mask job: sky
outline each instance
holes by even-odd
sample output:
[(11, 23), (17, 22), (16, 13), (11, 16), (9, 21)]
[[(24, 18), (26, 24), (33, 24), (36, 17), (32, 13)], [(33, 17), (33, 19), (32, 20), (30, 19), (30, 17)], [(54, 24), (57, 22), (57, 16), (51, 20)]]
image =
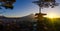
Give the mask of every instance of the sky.
[[(13, 10), (9, 9), (3, 9), (5, 8), (1, 9), (0, 8), (0, 12), (4, 12), (2, 13), (0, 13), (0, 15), (3, 15), (9, 17), (21, 17), (31, 14), (38, 13), (39, 9), (39, 7), (35, 4), (31, 2), (36, 0), (16, 0), (16, 2), (14, 4), (14, 9)], [(51, 13), (58, 15), (56, 16), (60, 17), (60, 5), (54, 8), (44, 8), (42, 9), (42, 13), (51, 14), (49, 13), (53, 14)], [(60, 3), (60, 0), (57, 0), (58, 3)]]

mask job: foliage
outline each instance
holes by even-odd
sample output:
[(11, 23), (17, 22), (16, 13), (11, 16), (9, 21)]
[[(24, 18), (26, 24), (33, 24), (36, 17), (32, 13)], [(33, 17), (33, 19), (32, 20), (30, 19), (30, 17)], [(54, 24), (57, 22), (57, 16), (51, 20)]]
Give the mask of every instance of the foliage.
[(13, 3), (17, 1), (15, 0), (0, 0), (0, 5), (0, 9), (3, 9), (1, 7), (5, 7), (3, 8), (7, 9), (10, 8), (8, 9), (13, 9)]
[(47, 8), (51, 6), (51, 8), (55, 8), (53, 7), (58, 6), (58, 2), (57, 4), (55, 0), (38, 0), (40, 1), (35, 1), (32, 3), (36, 3), (38, 5), (42, 8)]

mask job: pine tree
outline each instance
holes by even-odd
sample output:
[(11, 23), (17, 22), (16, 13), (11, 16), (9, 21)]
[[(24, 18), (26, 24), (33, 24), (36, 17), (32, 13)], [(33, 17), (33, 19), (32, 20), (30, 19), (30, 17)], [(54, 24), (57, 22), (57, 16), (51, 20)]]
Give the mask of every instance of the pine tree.
[(56, 3), (56, 0), (39, 0), (37, 1), (33, 1), (33, 3), (37, 4), (39, 7), (39, 13), (35, 13), (37, 14), (35, 15), (37, 20), (37, 31), (48, 31), (48, 28), (44, 22), (44, 17), (43, 16), (47, 14), (41, 13), (41, 9), (44, 8), (50, 8), (48, 7), (55, 8), (53, 7), (58, 6), (58, 3)]
[(14, 6), (13, 5), (14, 2), (16, 2), (16, 0), (0, 0), (0, 8), (1, 10), (3, 6), (5, 9), (13, 9)]

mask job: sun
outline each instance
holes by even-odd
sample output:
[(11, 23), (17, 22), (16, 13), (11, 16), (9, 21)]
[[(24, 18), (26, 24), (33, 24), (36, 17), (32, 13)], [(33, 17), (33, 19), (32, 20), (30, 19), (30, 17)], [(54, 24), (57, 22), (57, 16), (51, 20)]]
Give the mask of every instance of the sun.
[(51, 14), (47, 14), (46, 17), (49, 18), (57, 18), (57, 15), (53, 13), (49, 13)]

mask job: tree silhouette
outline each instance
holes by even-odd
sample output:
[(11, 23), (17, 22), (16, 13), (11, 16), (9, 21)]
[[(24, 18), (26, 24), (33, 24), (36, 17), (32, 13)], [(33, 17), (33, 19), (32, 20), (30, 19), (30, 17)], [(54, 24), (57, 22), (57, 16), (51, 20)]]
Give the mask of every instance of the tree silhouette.
[(33, 3), (37, 4), (39, 7), (39, 13), (37, 13), (35, 14), (37, 21), (37, 31), (47, 31), (48, 29), (45, 23), (44, 22), (44, 17), (43, 16), (47, 14), (41, 13), (41, 8), (50, 8), (48, 7), (55, 8), (53, 7), (58, 6), (58, 3), (56, 3), (56, 0), (39, 0), (37, 1), (33, 1)]
[(0, 0), (0, 5), (0, 9), (3, 9), (1, 7), (5, 7), (3, 8), (7, 9), (10, 8), (8, 9), (13, 9), (14, 5), (13, 7), (14, 2), (16, 2), (16, 0)]
[(38, 6), (39, 4), (39, 7), (43, 8), (47, 8), (51, 6), (51, 8), (55, 8), (53, 7), (58, 6), (58, 2), (57, 4), (55, 0), (38, 0), (40, 1), (36, 1), (32, 2), (37, 4)]

